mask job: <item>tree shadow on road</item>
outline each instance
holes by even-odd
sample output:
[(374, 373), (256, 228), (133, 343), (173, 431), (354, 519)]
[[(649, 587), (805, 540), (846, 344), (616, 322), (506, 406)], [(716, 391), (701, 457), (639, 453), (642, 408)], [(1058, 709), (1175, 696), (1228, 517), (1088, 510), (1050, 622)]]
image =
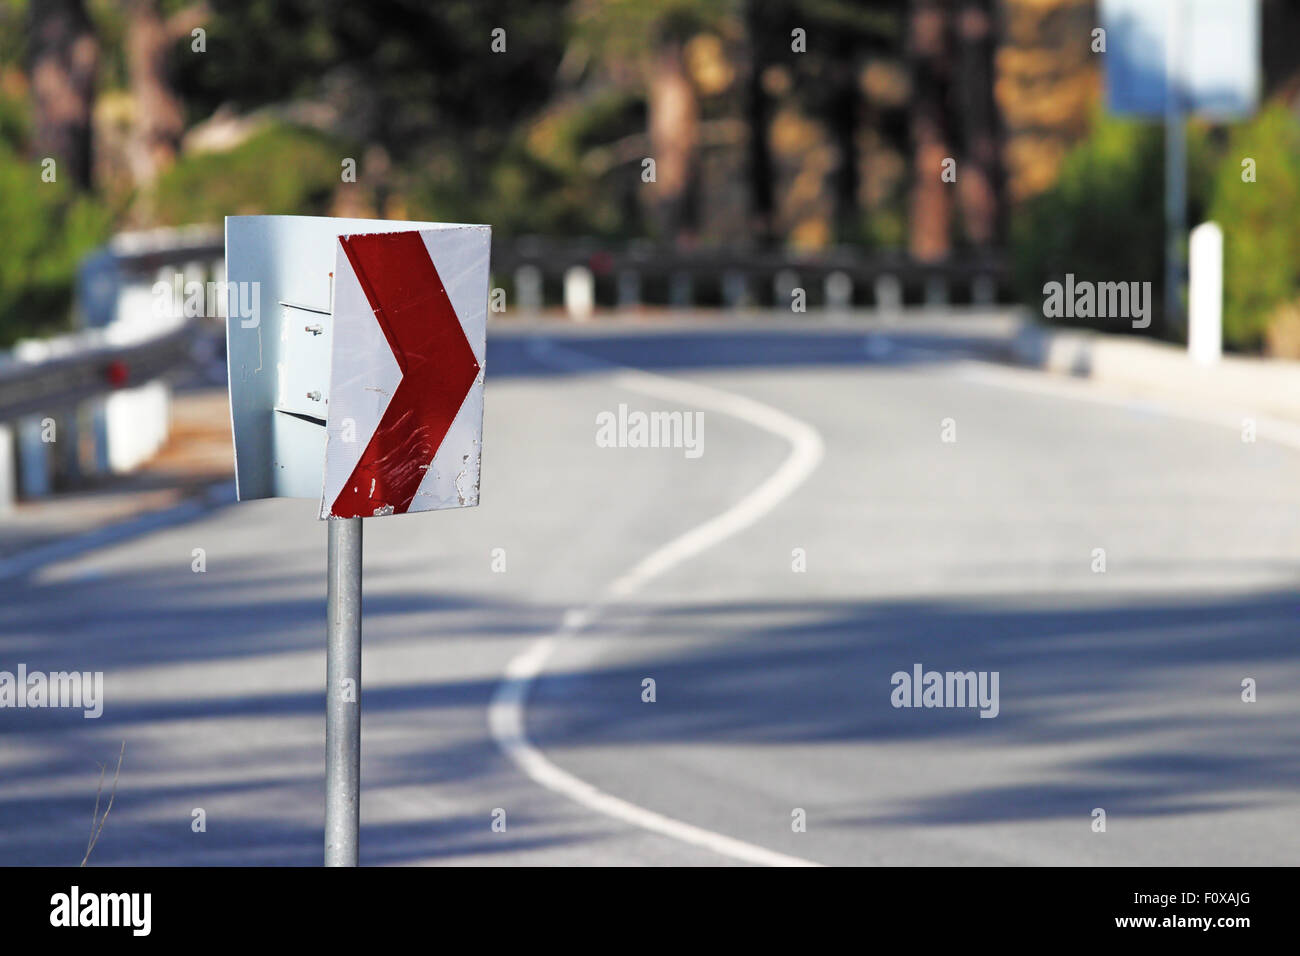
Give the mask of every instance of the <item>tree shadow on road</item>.
[[(1269, 594), (1102, 598), (1092, 594), (944, 600), (669, 603), (612, 609), (572, 643), (596, 651), (595, 662), (573, 665), (561, 654), (530, 694), (527, 726), (534, 741), (563, 767), (586, 751), (621, 754), (598, 784), (616, 793), (628, 762), (644, 764), (652, 748), (682, 744), (748, 748), (862, 747), (842, 788), (864, 794), (832, 809), (842, 823), (877, 826), (1030, 821), (1086, 815), (1094, 805), (1139, 817), (1292, 802), (1300, 785), (1300, 648), (1295, 640), (1296, 593)], [(111, 689), (117, 673), (155, 667), (167, 687), (110, 696), (101, 720), (84, 720), (78, 710), (0, 710), (0, 863), (67, 863), (86, 839), (96, 766), (127, 741), (122, 784), (95, 863), (317, 863), (320, 837), (323, 695), (318, 689), (277, 689), (257, 679), (263, 669), (321, 650), (320, 598), (274, 596), (307, 588), (306, 578), (266, 565), (231, 569), (220, 587), (169, 590), (150, 570), (123, 572), (80, 582), (82, 610), (68, 606), (67, 586), (35, 581), (0, 614), (0, 653), (33, 669), (102, 669)], [(411, 820), (365, 824), (365, 862), (387, 863), (554, 846), (574, 839), (532, 803), (541, 792), (515, 772), (488, 737), (484, 715), (499, 678), (393, 679), (363, 691), (366, 734), (364, 778), (369, 793), (401, 793)], [(557, 624), (564, 607), (429, 591), (367, 597), (367, 646), (418, 672), (432, 650), (490, 637), (516, 643), (516, 653)], [(891, 675), (919, 663), (931, 669), (1000, 673), (999, 715), (988, 720), (969, 710), (891, 707)], [(871, 801), (870, 777), (902, 773), (911, 761), (939, 762), (928, 789), (900, 800)], [(995, 786), (941, 770), (946, 753), (977, 752), (1001, 777)], [(437, 795), (446, 786), (481, 795), (483, 816), (447, 813)], [(509, 840), (491, 832), (489, 810), (508, 801), (513, 815)], [(192, 834), (190, 814), (196, 806), (208, 812), (208, 833)], [(1241, 702), (1241, 680), (1258, 679), (1259, 702)], [(657, 703), (641, 702), (641, 681), (649, 675), (657, 682)], [(86, 601), (110, 628), (84, 626)]]
[[(862, 805), (842, 817), (876, 825), (1016, 821), (1085, 815), (1096, 805), (1128, 814), (1154, 815), (1292, 802), (1300, 786), (1300, 647), (1294, 627), (1300, 595), (1280, 592), (1220, 598), (1133, 598), (1102, 603), (1093, 595), (1022, 600), (766, 603), (628, 609), (630, 626), (611, 619), (592, 628), (595, 636), (627, 625), (644, 663), (548, 674), (532, 695), (530, 733), (563, 766), (566, 751), (680, 743), (750, 746), (862, 744), (862, 764), (845, 773), (846, 780), (909, 776), (908, 764), (922, 759), (937, 762), (930, 780), (941, 792), (917, 793), (888, 806)], [(976, 709), (896, 708), (891, 702), (891, 675), (920, 663), (925, 670), (1000, 673), (998, 716), (982, 719)], [(964, 768), (942, 769), (944, 754), (977, 754), (1006, 768), (1007, 785), (971, 786)], [(1242, 680), (1251, 677), (1262, 687), (1257, 703), (1242, 702)], [(655, 678), (657, 701), (648, 706), (639, 695), (644, 677)]]

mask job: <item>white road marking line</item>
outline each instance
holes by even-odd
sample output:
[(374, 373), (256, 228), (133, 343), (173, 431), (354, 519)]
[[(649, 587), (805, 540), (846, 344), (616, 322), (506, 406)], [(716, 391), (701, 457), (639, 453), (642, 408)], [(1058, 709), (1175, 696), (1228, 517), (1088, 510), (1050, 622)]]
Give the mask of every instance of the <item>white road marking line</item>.
[(490, 731), (499, 748), (532, 780), (603, 815), (743, 862), (773, 866), (819, 866), (815, 862), (770, 850), (654, 812), (605, 792), (556, 766), (526, 738), (525, 709), (531, 684), (541, 674), (557, 643), (586, 629), (608, 605), (633, 594), (660, 575), (754, 524), (796, 490), (819, 465), (825, 452), (821, 436), (812, 426), (761, 402), (718, 389), (609, 363), (542, 341), (530, 347), (534, 357), (551, 365), (567, 368), (604, 368), (620, 370), (614, 381), (617, 386), (656, 397), (685, 402), (742, 420), (789, 441), (792, 450), (777, 470), (728, 509), (661, 546), (613, 582), (602, 597), (588, 605), (567, 611), (559, 628), (511, 660), (487, 712)]

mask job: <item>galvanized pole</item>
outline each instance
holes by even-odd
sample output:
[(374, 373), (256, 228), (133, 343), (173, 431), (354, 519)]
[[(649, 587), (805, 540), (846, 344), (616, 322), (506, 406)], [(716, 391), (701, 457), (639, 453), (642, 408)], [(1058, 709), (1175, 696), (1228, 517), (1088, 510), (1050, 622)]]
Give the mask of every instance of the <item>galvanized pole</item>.
[(1187, 218), (1186, 169), (1187, 165), (1186, 124), (1184, 104), (1183, 18), (1187, 13), (1179, 4), (1169, 3), (1166, 16), (1165, 131), (1165, 208), (1166, 230), (1165, 296), (1166, 335), (1178, 335), (1185, 327), (1182, 304), (1183, 254)]
[(358, 858), (360, 763), (362, 553), (362, 518), (328, 520), (328, 548), (326, 746), (325, 866), (357, 866)]

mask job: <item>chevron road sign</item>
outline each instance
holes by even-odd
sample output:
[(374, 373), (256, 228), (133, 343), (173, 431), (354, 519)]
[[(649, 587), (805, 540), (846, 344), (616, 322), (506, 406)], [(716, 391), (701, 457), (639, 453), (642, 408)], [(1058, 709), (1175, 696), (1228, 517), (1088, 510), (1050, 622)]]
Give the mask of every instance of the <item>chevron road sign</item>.
[(286, 216), (247, 216), (226, 219), (228, 371), (239, 499), (320, 496), (319, 517), (328, 520), (325, 864), (354, 867), (358, 861), (360, 770), (362, 519), (477, 505), (480, 473), (490, 230), (488, 226)]
[(230, 309), (227, 337), (238, 493), (241, 500), (272, 496), (320, 497), (320, 518), (369, 517), (477, 505), (478, 498), (490, 233), (488, 226), (284, 216), (227, 218), (227, 277), (229, 297), (260, 304), (260, 310)]
[[(482, 379), (487, 242), (469, 241), (455, 231), (405, 232), (340, 236), (335, 264), (334, 331), (321, 518), (360, 517), (472, 505), (477, 502), (483, 383)], [(435, 258), (449, 277), (444, 281)]]

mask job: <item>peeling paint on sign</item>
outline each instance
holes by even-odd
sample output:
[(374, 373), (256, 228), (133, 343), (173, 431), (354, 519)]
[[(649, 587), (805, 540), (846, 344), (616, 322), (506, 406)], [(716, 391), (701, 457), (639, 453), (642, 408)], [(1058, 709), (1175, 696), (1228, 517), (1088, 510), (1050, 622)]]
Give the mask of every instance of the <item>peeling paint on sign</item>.
[[(321, 518), (386, 515), (476, 505), (478, 500), (483, 374), (490, 234), (485, 226), (451, 230), (398, 232), (340, 236), (335, 267), (333, 347)], [(353, 422), (354, 441), (342, 441), (341, 423)]]

